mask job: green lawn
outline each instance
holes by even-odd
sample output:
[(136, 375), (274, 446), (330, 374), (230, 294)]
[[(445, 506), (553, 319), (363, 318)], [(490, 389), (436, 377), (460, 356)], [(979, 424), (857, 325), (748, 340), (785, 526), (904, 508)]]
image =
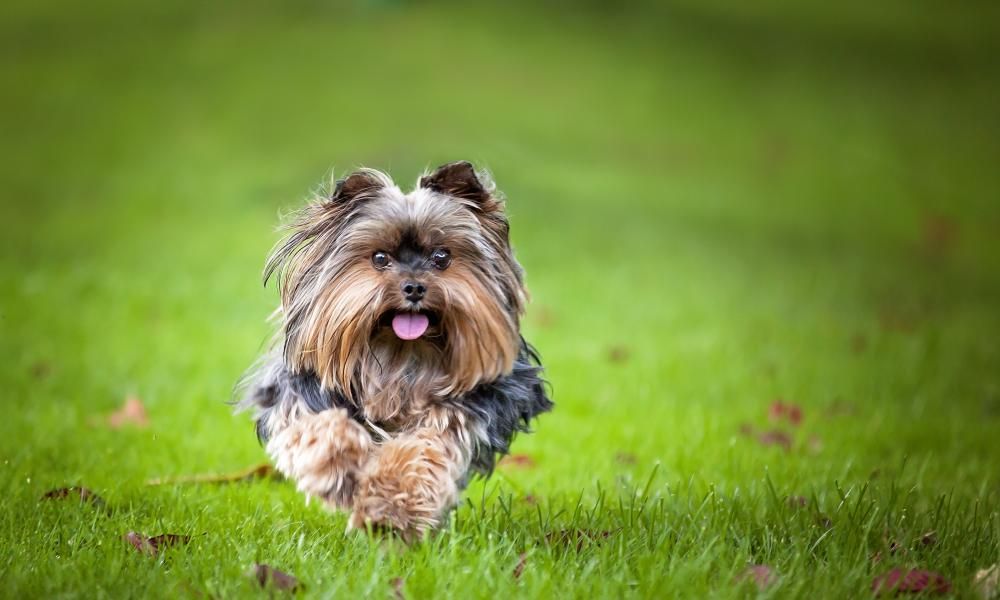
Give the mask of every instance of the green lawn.
[[(738, 578), (750, 564), (770, 565), (777, 577), (764, 596), (845, 598), (868, 594), (874, 577), (894, 567), (930, 569), (947, 577), (958, 597), (971, 595), (973, 573), (1000, 560), (1000, 10), (992, 3), (864, 2), (841, 4), (683, 2), (665, 6), (523, 4), (488, 10), (461, 3), (358, 2), (351, 5), (175, 2), (156, 6), (117, 0), (60, 5), (17, 0), (0, 6), (0, 470), (0, 597), (236, 597), (263, 592), (243, 573), (257, 561), (293, 573), (311, 597), (738, 597), (759, 593)], [(513, 238), (534, 296), (523, 329), (542, 354), (557, 407), (513, 447), (532, 464), (502, 466), (490, 481), (474, 483), (447, 531), (412, 547), (344, 533), (346, 518), (305, 503), (288, 482), (146, 486), (148, 478), (240, 470), (265, 460), (248, 417), (230, 413), (231, 387), (266, 343), (276, 291), (262, 288), (259, 275), (280, 219), (331, 173), (365, 163), (411, 183), (424, 168), (464, 157), (490, 167), (509, 199)], [(191, 534), (191, 541), (149, 558), (121, 540), (128, 532)], [(149, 427), (110, 428), (103, 420), (130, 396), (139, 397), (149, 412)], [(39, 499), (48, 489), (84, 485), (105, 499), (105, 506)], [(779, 399), (802, 408), (802, 424), (769, 421), (768, 408)], [(791, 448), (759, 442), (782, 430)]]

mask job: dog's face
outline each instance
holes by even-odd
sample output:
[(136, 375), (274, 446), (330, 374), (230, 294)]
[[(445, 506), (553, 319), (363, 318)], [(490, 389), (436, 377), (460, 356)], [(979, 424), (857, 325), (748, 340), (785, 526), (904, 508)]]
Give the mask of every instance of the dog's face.
[(519, 319), (525, 300), (521, 271), (509, 247), (507, 219), (491, 185), (466, 162), (448, 164), (421, 178), (417, 188), (406, 195), (384, 174), (370, 170), (357, 171), (338, 183), (332, 195), (306, 209), (268, 263), (267, 275), (280, 270), (285, 328), (285, 360), (296, 369), (316, 371), (326, 385), (350, 397), (373, 379), (432, 376), (435, 393), (450, 395), (465, 392), (510, 370), (520, 348)]

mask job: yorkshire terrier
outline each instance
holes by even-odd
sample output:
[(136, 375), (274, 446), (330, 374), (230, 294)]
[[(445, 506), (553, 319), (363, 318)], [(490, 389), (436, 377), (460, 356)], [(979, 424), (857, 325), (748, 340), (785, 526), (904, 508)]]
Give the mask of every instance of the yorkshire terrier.
[(415, 190), (405, 193), (383, 172), (364, 168), (337, 182), (334, 189), (303, 208), (265, 264), (264, 281), (277, 277), (281, 296), (279, 340), (249, 373), (243, 407), (256, 410), (256, 432), (278, 469), (309, 497), (320, 497), (328, 506), (350, 512), (348, 527), (395, 531), (410, 540), (442, 525), (473, 475), (490, 476), (498, 455), (506, 454), (516, 432), (527, 431), (532, 418), (552, 408), (536, 351), (521, 337), (519, 323), (527, 299), (522, 269), (512, 252), (503, 200), (489, 176), (464, 161), (447, 164), (421, 177)]

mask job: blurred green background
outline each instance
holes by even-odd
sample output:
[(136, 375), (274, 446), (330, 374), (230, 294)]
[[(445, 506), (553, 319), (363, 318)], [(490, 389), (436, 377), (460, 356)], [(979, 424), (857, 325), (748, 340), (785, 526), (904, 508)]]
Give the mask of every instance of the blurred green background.
[[(893, 561), (941, 570), (965, 593), (973, 572), (999, 560), (1000, 387), (1000, 5), (992, 2), (727, 2), (613, 3), (303, 2), (101, 2), (6, 2), (0, 9), (0, 370), (4, 416), (0, 421), (0, 587), (6, 595), (245, 594), (253, 589), (239, 573), (254, 561), (275, 562), (307, 581), (310, 594), (393, 593), (396, 576), (410, 595), (660, 595), (741, 594), (732, 578), (747, 564), (767, 562), (781, 572), (779, 595), (854, 595), (882, 568), (868, 559), (890, 541), (936, 529), (939, 542)], [(233, 470), (264, 460), (248, 419), (227, 407), (234, 382), (265, 345), (277, 293), (261, 288), (259, 273), (281, 219), (330, 176), (363, 165), (387, 170), (406, 188), (426, 168), (460, 158), (490, 168), (509, 200), (513, 240), (534, 297), (523, 327), (544, 358), (558, 408), (515, 445), (535, 466), (502, 469), (488, 484), (476, 483), (451, 532), (428, 547), (380, 558), (373, 541), (341, 536), (344, 520), (307, 506), (288, 485), (146, 487), (148, 477)], [(595, 510), (590, 527), (617, 532), (613, 543), (575, 553), (538, 540), (576, 523), (575, 498), (622, 507), (657, 465), (650, 489), (661, 512), (633, 523), (624, 512)], [(117, 537), (129, 530), (205, 534), (163, 563), (130, 553)], [(108, 518), (89, 509), (37, 501), (46, 489), (86, 484), (116, 508)], [(133, 394), (149, 411), (149, 427), (110, 429), (102, 420)], [(832, 533), (775, 501), (787, 495), (808, 498), (811, 513), (833, 516)], [(802, 407), (803, 424), (770, 423), (766, 411), (778, 399)], [(758, 443), (772, 429), (788, 435), (789, 450)], [(522, 577), (509, 577), (522, 552), (532, 557)], [(730, 516), (699, 522), (699, 505)], [(497, 517), (505, 493), (515, 507)]]

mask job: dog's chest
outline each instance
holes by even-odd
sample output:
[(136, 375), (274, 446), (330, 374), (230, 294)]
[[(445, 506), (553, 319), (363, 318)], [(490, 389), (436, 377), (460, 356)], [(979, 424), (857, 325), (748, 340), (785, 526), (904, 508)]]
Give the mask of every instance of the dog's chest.
[(425, 341), (403, 343), (393, 336), (378, 336), (373, 342), (368, 353), (356, 373), (355, 388), (361, 392), (358, 396), (362, 417), (371, 423), (390, 432), (416, 428), (440, 400), (451, 395), (450, 387), (452, 379), (447, 372), (444, 349)]
[(365, 419), (389, 431), (406, 429), (417, 423), (433, 404), (434, 399), (440, 397), (445, 379), (433, 363), (410, 361), (399, 363), (383, 363), (383, 369), (369, 371), (370, 377), (359, 386), (363, 391), (360, 404)]

